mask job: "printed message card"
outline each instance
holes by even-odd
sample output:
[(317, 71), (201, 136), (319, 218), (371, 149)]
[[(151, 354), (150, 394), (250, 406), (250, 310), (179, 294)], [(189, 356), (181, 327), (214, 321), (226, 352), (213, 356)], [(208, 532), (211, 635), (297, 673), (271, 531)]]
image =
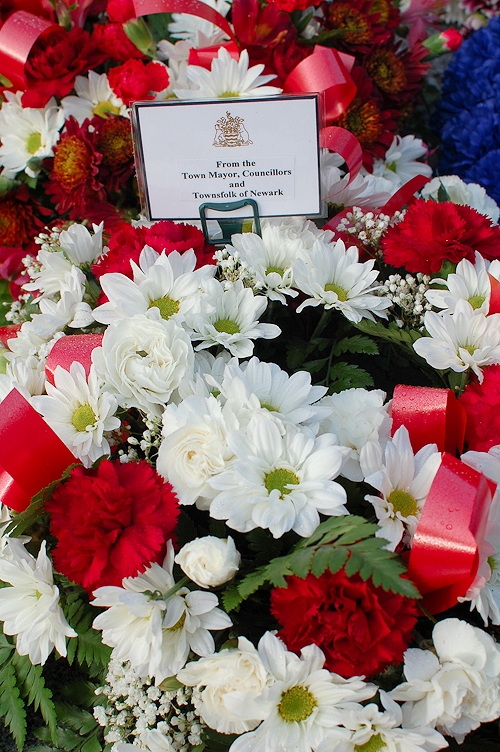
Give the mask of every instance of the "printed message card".
[[(198, 219), (200, 203), (227, 202), (251, 198), (258, 202), (260, 216), (321, 215), (318, 127), (318, 95), (305, 95), (256, 99), (190, 102), (179, 101), (135, 103), (134, 108), (135, 141), (138, 158), (138, 173), (146, 211), (149, 219)], [(251, 209), (246, 207), (234, 213), (235, 217), (251, 216)], [(223, 216), (218, 212), (211, 212), (212, 217)]]

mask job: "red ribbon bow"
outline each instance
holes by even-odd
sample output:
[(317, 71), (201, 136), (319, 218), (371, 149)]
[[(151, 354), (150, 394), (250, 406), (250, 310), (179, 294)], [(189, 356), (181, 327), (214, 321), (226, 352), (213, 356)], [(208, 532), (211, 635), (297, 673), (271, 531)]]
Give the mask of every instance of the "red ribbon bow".
[(13, 85), (14, 89), (26, 89), (28, 85), (25, 68), (27, 60), (33, 46), (40, 36), (48, 29), (59, 29), (60, 27), (45, 19), (23, 10), (20, 10), (12, 14), (4, 23), (0, 30), (0, 71)]
[(77, 461), (70, 451), (43, 419), (15, 388), (7, 396), (0, 405), (0, 501), (7, 506), (19, 512), (23, 511), (29, 504), (33, 496), (50, 483), (59, 478), (67, 467)]
[(52, 348), (46, 362), (45, 371), (48, 381), (54, 385), (54, 376), (56, 368), (60, 366), (69, 372), (72, 363), (76, 361), (82, 364), (88, 377), (92, 361), (91, 356), (93, 349), (102, 345), (103, 334), (94, 334), (81, 334), (69, 335), (58, 340)]

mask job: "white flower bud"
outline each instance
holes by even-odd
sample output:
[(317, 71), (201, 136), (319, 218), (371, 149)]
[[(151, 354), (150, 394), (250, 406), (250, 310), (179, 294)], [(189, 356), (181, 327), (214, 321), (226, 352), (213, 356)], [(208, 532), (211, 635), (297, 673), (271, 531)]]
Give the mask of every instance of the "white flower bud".
[(207, 536), (202, 538), (198, 538), (186, 544), (175, 557), (176, 562), (187, 576), (199, 586), (203, 588), (216, 587), (232, 579), (238, 570), (241, 558), (232, 538), (220, 539), (213, 536)]

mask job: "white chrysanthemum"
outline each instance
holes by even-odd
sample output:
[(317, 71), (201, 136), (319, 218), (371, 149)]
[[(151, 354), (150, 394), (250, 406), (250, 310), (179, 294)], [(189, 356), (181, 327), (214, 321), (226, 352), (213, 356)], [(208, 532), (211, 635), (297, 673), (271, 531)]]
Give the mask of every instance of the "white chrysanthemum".
[(441, 463), (441, 454), (437, 449), (436, 444), (429, 444), (423, 447), (414, 455), (406, 426), (401, 426), (385, 446), (384, 457), (379, 444), (371, 443), (361, 452), (361, 467), (365, 475), (365, 482), (380, 491), (380, 496), (366, 495), (365, 499), (373, 505), (379, 526), (375, 536), (389, 540), (388, 549), (394, 551), (400, 542), (410, 545), (426, 498)]
[(484, 260), (480, 253), (475, 252), (475, 265), (466, 259), (462, 259), (457, 265), (455, 273), (450, 273), (446, 280), (440, 279), (433, 279), (431, 283), (443, 286), (448, 289), (429, 289), (425, 294), (426, 299), (435, 307), (444, 310), (448, 313), (454, 313), (458, 300), (467, 300), (474, 310), (485, 315), (488, 315), (491, 286)]
[(392, 421), (388, 412), (388, 405), (383, 405), (387, 394), (381, 390), (368, 390), (360, 388), (351, 388), (336, 394), (329, 395), (321, 400), (321, 405), (330, 408), (330, 416), (323, 423), (323, 429), (336, 435), (341, 445), (350, 449), (350, 453), (342, 469), (342, 476), (354, 481), (362, 481), (364, 476), (360, 466), (360, 453), (363, 447), (369, 442), (374, 442), (383, 448), (390, 436)]
[(16, 635), (16, 650), (21, 655), (27, 655), (33, 664), (44, 664), (54, 647), (60, 655), (66, 656), (66, 637), (77, 637), (76, 633), (68, 624), (59, 603), (59, 590), (53, 583), (52, 564), (46, 553), (46, 541), (42, 542), (39, 553), (36, 559), (28, 553), (20, 540), (10, 538), (7, 544), (8, 558), (0, 557), (0, 580), (12, 586), (0, 589), (0, 618), (3, 622), (3, 630), (5, 634)]
[(85, 119), (91, 119), (96, 115), (105, 118), (111, 115), (128, 117), (127, 107), (121, 99), (114, 93), (109, 84), (107, 75), (89, 71), (88, 76), (76, 76), (74, 88), (78, 96), (66, 96), (61, 101), (61, 106), (65, 118), (74, 117), (81, 126)]
[(55, 300), (42, 296), (39, 301), (40, 314), (32, 317), (33, 322), (43, 323), (40, 319), (44, 316), (47, 320), (47, 326), (50, 321), (55, 330), (62, 328), (67, 325), (73, 328), (83, 328), (94, 323), (92, 312), (89, 304), (83, 301), (85, 290), (85, 277), (77, 266), (72, 266), (71, 271), (66, 274), (60, 284), (60, 299)]
[(343, 711), (339, 719), (344, 727), (350, 730), (351, 734), (350, 739), (339, 744), (334, 740), (327, 740), (319, 746), (315, 752), (357, 752), (361, 750), (368, 752), (373, 752), (385, 750), (392, 752), (434, 752), (447, 746), (447, 742), (439, 732), (429, 727), (421, 727), (413, 729), (401, 728), (402, 718), (401, 708), (382, 690), (380, 690), (380, 699), (385, 711), (380, 711), (377, 705), (372, 703), (365, 706), (355, 705)]
[(384, 206), (397, 188), (388, 180), (382, 177), (377, 177), (362, 170), (353, 180), (349, 182), (350, 174), (346, 174), (342, 167), (345, 163), (341, 156), (333, 152), (326, 152), (321, 158), (321, 169), (322, 193), (328, 203), (341, 207), (365, 207), (375, 209)]
[(213, 59), (210, 71), (200, 66), (187, 66), (187, 76), (191, 83), (198, 88), (185, 90), (181, 89), (175, 89), (176, 96), (180, 99), (242, 98), (268, 96), (280, 94), (282, 90), (276, 87), (263, 85), (277, 77), (273, 74), (260, 76), (265, 66), (261, 64), (249, 68), (249, 57), (246, 49), (242, 50), (238, 61), (232, 58), (224, 47), (220, 47), (217, 58)]
[(500, 648), (487, 633), (459, 619), (450, 618), (437, 622), (432, 633), (435, 653), (427, 650), (410, 649), (405, 652), (404, 673), (407, 681), (394, 689), (389, 695), (395, 700), (404, 702), (403, 713), (404, 725), (408, 728), (427, 726), (437, 727), (440, 732), (452, 736), (461, 744), (467, 733), (476, 728), (482, 723), (492, 721), (500, 715)]
[(99, 376), (105, 384), (105, 388), (115, 394), (120, 405), (128, 408), (134, 407), (161, 417), (165, 405), (184, 378), (191, 378), (193, 366), (193, 351), (188, 334), (172, 320), (163, 320), (158, 309), (151, 309), (148, 316), (139, 314), (111, 325), (105, 331), (101, 347), (93, 350), (92, 359)]
[(399, 187), (419, 174), (430, 178), (432, 174), (432, 167), (418, 160), (427, 155), (428, 151), (426, 146), (421, 139), (410, 134), (402, 137), (396, 134), (383, 159), (374, 159), (373, 172), (375, 176), (383, 177)]
[(244, 262), (256, 288), (272, 300), (277, 300), (286, 305), (286, 295), (296, 297), (298, 293), (292, 289), (293, 280), (292, 265), (303, 247), (299, 238), (288, 240), (285, 233), (280, 231), (280, 226), (267, 224), (262, 229), (262, 237), (252, 233), (237, 234), (232, 236), (231, 241), (232, 245), (225, 247), (232, 255), (235, 250), (239, 253), (239, 259)]
[(173, 404), (167, 405), (163, 415), (162, 442), (159, 449), (157, 464), (157, 471), (164, 479), (172, 484), (181, 504), (192, 504), (196, 502), (199, 508), (207, 509), (216, 492), (209, 484), (210, 479), (227, 468), (234, 455), (227, 442), (228, 431), (238, 429), (238, 422), (230, 405), (222, 406), (214, 396), (203, 397), (198, 395), (193, 395), (183, 400), (179, 405)]
[(340, 311), (347, 319), (356, 323), (365, 318), (375, 321), (374, 314), (382, 318), (388, 318), (384, 310), (392, 305), (387, 298), (380, 297), (376, 294), (380, 287), (374, 285), (379, 271), (373, 270), (374, 260), (358, 263), (359, 251), (354, 245), (346, 249), (342, 240), (328, 244), (318, 239), (315, 243), (309, 255), (296, 260), (293, 265), (293, 271), (296, 287), (309, 297), (296, 309), (299, 313), (307, 306), (323, 306), (327, 309), (333, 308)]
[(225, 368), (228, 363), (234, 361), (238, 362), (238, 359), (232, 357), (229, 352), (223, 350), (216, 357), (207, 351), (202, 351), (195, 353), (194, 366), (194, 372), (191, 380), (184, 380), (178, 390), (179, 399), (185, 399), (189, 396), (195, 394), (204, 397), (208, 397), (211, 393), (215, 396), (219, 395)]
[(99, 225), (93, 224), (93, 234), (92, 236), (85, 225), (74, 223), (60, 233), (59, 238), (59, 244), (62, 250), (71, 262), (77, 266), (91, 264), (99, 258), (102, 254), (102, 235), (104, 223), (103, 221)]
[(56, 367), (54, 375), (55, 387), (47, 381), (46, 386), (47, 395), (35, 396), (31, 401), (34, 406), (70, 450), (86, 467), (90, 467), (97, 459), (110, 453), (110, 447), (104, 433), (118, 429), (121, 424), (119, 419), (114, 417), (118, 404), (116, 398), (108, 392), (102, 392), (93, 366), (87, 380), (85, 370), (81, 363), (75, 361), (71, 364), (69, 372), (60, 366)]
[[(221, 733), (228, 734), (241, 734), (253, 729), (262, 721), (261, 715), (255, 718), (245, 713), (247, 702), (255, 700), (273, 680), (265, 667), (255, 647), (245, 637), (238, 637), (238, 648), (224, 649), (212, 656), (188, 663), (177, 675), (177, 679), (187, 686), (195, 687), (198, 691), (193, 694), (193, 701), (202, 719), (207, 725)], [(240, 702), (237, 715), (227, 708), (226, 699)]]
[(470, 368), (476, 375), (481, 384), (483, 379), (482, 367), (500, 362), (500, 313), (487, 316), (476, 312), (466, 300), (458, 300), (453, 314), (426, 312), (424, 320), (425, 327), (430, 336), (418, 339), (413, 346), (418, 355), (425, 359), (430, 366), (441, 370), (450, 369), (456, 372), (464, 372)]
[[(226, 38), (225, 34), (215, 25), (208, 21), (197, 16), (181, 13), (172, 13), (172, 21), (168, 27), (169, 33), (172, 38), (180, 40), (188, 40), (191, 46), (198, 48), (201, 47), (220, 45)], [(203, 0), (205, 4), (217, 11), (224, 17), (226, 17), (232, 5), (225, 0)], [(162, 51), (166, 50), (160, 41), (159, 47)]]
[(29, 355), (25, 358), (21, 357), (14, 357), (7, 362), (5, 374), (0, 374), (0, 401), (2, 401), (13, 388), (17, 389), (29, 402), (32, 395), (38, 395), (44, 393), (45, 383), (45, 363), (37, 357), (33, 355)]
[(247, 695), (238, 693), (226, 695), (224, 704), (228, 709), (244, 718), (263, 718), (263, 723), (254, 730), (241, 735), (231, 745), (230, 752), (314, 752), (324, 739), (348, 738), (349, 732), (338, 725), (338, 712), (373, 696), (377, 688), (356, 677), (346, 680), (324, 669), (325, 656), (317, 646), (310, 645), (302, 649), (300, 657), (286, 650), (282, 642), (269, 631), (259, 641), (258, 652), (263, 664), (273, 681), (253, 700)]
[(437, 201), (440, 188), (444, 188), (449, 200), (456, 204), (463, 205), (467, 205), (484, 215), (490, 218), (492, 222), (497, 223), (499, 219), (500, 210), (495, 201), (487, 195), (485, 189), (481, 186), (475, 183), (466, 183), (454, 174), (450, 176), (442, 176), (434, 178), (421, 189), (421, 195), (424, 199), (428, 200), (432, 199)]
[(0, 165), (3, 165), (2, 175), (7, 178), (13, 178), (23, 169), (29, 177), (35, 177), (39, 174), (42, 160), (53, 155), (53, 148), (59, 140), (59, 132), (64, 122), (64, 116), (53, 98), (49, 102), (43, 109), (19, 107), (18, 98), (8, 92), (4, 92), (7, 98), (0, 110)]
[(280, 335), (281, 331), (275, 324), (260, 324), (257, 319), (265, 312), (268, 302), (267, 297), (254, 295), (250, 288), (244, 288), (242, 283), (238, 281), (226, 291), (218, 281), (208, 279), (204, 286), (204, 294), (200, 302), (200, 312), (189, 317), (188, 323), (194, 331), (193, 340), (201, 342), (195, 350), (206, 349), (215, 344), (222, 345), (234, 356), (243, 358), (251, 356), (253, 352), (253, 340), (259, 338), (271, 339)]
[(54, 252), (41, 249), (37, 256), (38, 268), (30, 268), (29, 272), (32, 282), (24, 283), (23, 290), (34, 293), (37, 300), (43, 297), (52, 297), (60, 294), (61, 290), (66, 278), (66, 275), (74, 273), (83, 288), (85, 281), (85, 276), (82, 271), (71, 262), (63, 251), (58, 251)]
[(332, 480), (339, 474), (346, 450), (336, 445), (334, 435), (326, 434), (315, 440), (310, 435), (288, 427), (283, 437), (274, 422), (258, 414), (243, 433), (237, 430), (228, 435), (228, 447), (234, 452), (236, 459), (230, 467), (209, 481), (219, 492), (210, 505), (210, 515), (216, 519), (226, 519), (229, 527), (245, 533), (257, 527), (269, 529), (274, 537), (278, 538), (291, 529), (303, 537), (310, 536), (320, 522), (319, 513), (336, 516), (348, 513), (345, 507), (346, 493), (342, 486)]
[(198, 655), (206, 657), (215, 651), (214, 640), (209, 630), (227, 629), (232, 623), (228, 616), (218, 608), (218, 597), (211, 592), (191, 591), (184, 587), (174, 589), (175, 583), (172, 573), (174, 558), (173, 546), (169, 540), (164, 566), (154, 563), (142, 574), (134, 578), (123, 578), (122, 587), (104, 586), (95, 590), (92, 605), (108, 608), (93, 621), (93, 627), (103, 631), (102, 641), (115, 649), (115, 658), (124, 661), (129, 661), (139, 676), (155, 678), (157, 686), (167, 677), (176, 674), (184, 665), (191, 650)]
[(317, 402), (325, 395), (326, 387), (311, 385), (311, 375), (303, 370), (290, 375), (274, 363), (261, 361), (253, 356), (249, 361), (243, 362), (240, 366), (236, 363), (229, 363), (226, 368), (220, 386), (221, 397), (231, 403), (242, 424), (247, 424), (259, 409), (265, 410), (269, 417), (293, 425), (316, 423), (331, 412), (328, 407)]
[(108, 299), (106, 303), (94, 309), (93, 314), (96, 321), (107, 325), (138, 314), (147, 314), (149, 309), (156, 308), (163, 319), (173, 319), (180, 324), (184, 319), (186, 313), (196, 308), (200, 295), (200, 284), (202, 280), (212, 277), (216, 267), (210, 264), (195, 271), (196, 259), (194, 251), (190, 250), (182, 254), (175, 251), (167, 255), (158, 253), (146, 245), (141, 252), (139, 259), (139, 266), (132, 261), (133, 280), (120, 273), (110, 273), (102, 275), (100, 279), (101, 286)]

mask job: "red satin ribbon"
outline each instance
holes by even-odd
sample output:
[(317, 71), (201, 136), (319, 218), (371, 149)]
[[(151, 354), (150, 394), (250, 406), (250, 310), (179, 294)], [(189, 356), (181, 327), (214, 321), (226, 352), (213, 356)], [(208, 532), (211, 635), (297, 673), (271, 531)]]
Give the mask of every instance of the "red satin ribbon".
[(33, 496), (50, 483), (59, 478), (68, 466), (77, 461), (71, 452), (42, 418), (15, 388), (7, 396), (0, 405), (0, 501), (17, 512), (23, 511), (29, 504)]
[(495, 278), (488, 272), (488, 276), (489, 278), (491, 291), (490, 296), (490, 301), (488, 314), (490, 315), (494, 313), (500, 313), (500, 282)]
[(445, 453), (424, 505), (414, 538), (408, 564), (408, 575), (424, 597), (422, 604), (431, 613), (438, 613), (456, 605), (458, 597), (464, 596), (475, 578), (479, 564), (479, 550), (483, 543), (488, 514), (495, 485), (488, 481), (485, 476), (469, 467), (451, 455)]
[(320, 92), (324, 93), (326, 117), (328, 121), (333, 120), (340, 116), (350, 104), (356, 93), (356, 86), (350, 75), (354, 61), (354, 57), (320, 45), (316, 45), (313, 54), (301, 61), (292, 71), (285, 80), (283, 87), (284, 92), (289, 93)]
[(379, 212), (384, 214), (393, 215), (397, 211), (401, 210), (411, 199), (415, 192), (419, 191), (432, 178), (421, 175), (416, 175), (404, 184), (389, 200), (384, 206), (380, 208)]
[(237, 46), (234, 42), (227, 42), (229, 43), (202, 48), (191, 48), (189, 53), (188, 64), (200, 66), (210, 71), (213, 59), (217, 57), (220, 47), (224, 47), (233, 59), (238, 60), (239, 58), (239, 50)]
[(3, 347), (8, 347), (8, 343), (9, 339), (16, 337), (22, 325), (20, 324), (11, 324), (9, 325), (5, 325), (0, 327), (0, 342)]
[(45, 371), (47, 379), (53, 385), (55, 369), (60, 366), (69, 372), (71, 364), (75, 361), (79, 362), (84, 366), (87, 377), (89, 373), (91, 365), (91, 356), (93, 349), (102, 345), (103, 334), (81, 334), (69, 335), (58, 340), (52, 348), (46, 362)]
[(218, 27), (231, 39), (236, 43), (237, 41), (231, 28), (227, 20), (213, 8), (200, 0), (132, 0), (133, 5), (137, 16), (147, 15), (159, 13), (185, 13), (199, 17), (212, 23)]
[(446, 451), (454, 455), (457, 449), (462, 452), (465, 434), (466, 412), (451, 390), (447, 389), (400, 385), (395, 387), (392, 403), (393, 434), (402, 424), (407, 427), (414, 453), (428, 443), (436, 443), (439, 451)]
[(337, 153), (343, 158), (347, 165), (349, 173), (348, 185), (358, 174), (362, 165), (362, 148), (357, 138), (346, 129), (336, 126), (329, 126), (320, 130), (320, 146), (329, 150)]
[(28, 85), (25, 70), (25, 66), (33, 45), (46, 30), (52, 28), (56, 29), (61, 28), (45, 19), (22, 10), (12, 14), (5, 22), (0, 30), (0, 72), (12, 82), (14, 90), (19, 89), (26, 89)]

